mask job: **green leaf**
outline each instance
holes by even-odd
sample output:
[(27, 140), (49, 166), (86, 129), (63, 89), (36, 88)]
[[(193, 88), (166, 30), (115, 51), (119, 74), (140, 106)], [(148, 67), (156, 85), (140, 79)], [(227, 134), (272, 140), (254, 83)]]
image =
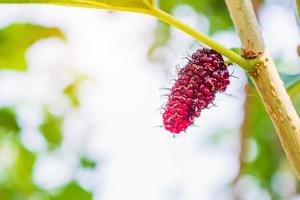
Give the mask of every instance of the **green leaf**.
[(45, 115), (44, 121), (42, 124), (39, 128), (39, 129), (48, 143), (48, 146), (49, 150), (55, 149), (56, 148), (60, 146), (62, 139), (62, 131), (61, 129), (63, 121), (63, 118), (59, 116), (55, 116), (51, 113), (47, 111), (46, 110)]
[(297, 112), (300, 117), (300, 80), (299, 80), (290, 85), (289, 89), (288, 87), (288, 92), (294, 105)]
[(16, 119), (16, 115), (14, 111), (10, 108), (2, 108), (0, 111), (0, 133), (9, 133), (7, 132), (18, 133), (20, 130), (20, 128), (18, 124)]
[(241, 55), (241, 49), (236, 47), (232, 47), (234, 48), (229, 49), (236, 53), (240, 55)]
[(80, 159), (80, 163), (82, 167), (87, 168), (93, 169), (97, 166), (97, 162), (96, 162), (85, 156), (82, 156)]
[[(201, 0), (197, 1), (193, 0), (158, 0), (159, 8), (169, 13), (172, 13), (176, 7), (184, 5), (189, 6), (194, 9), (197, 13), (202, 14), (206, 16), (209, 22), (210, 26), (210, 34), (213, 34), (217, 32), (227, 30), (232, 28), (232, 23), (225, 4), (224, 1), (216, 0)], [(169, 40), (171, 36), (170, 31), (170, 26), (161, 22), (158, 22), (155, 32), (155, 38), (153, 43), (150, 47), (148, 51), (148, 56), (151, 61), (152, 56), (156, 49), (162, 46), (165, 46)]]
[(13, 170), (15, 173), (15, 183), (18, 191), (22, 193), (24, 195), (28, 195), (35, 191), (35, 187), (33, 183), (32, 176), (33, 169), (36, 158), (34, 154), (28, 151), (23, 145), (19, 144), (18, 149), (18, 156)]
[(80, 101), (78, 97), (78, 91), (82, 82), (88, 78), (89, 77), (83, 76), (79, 76), (69, 85), (65, 88), (63, 92), (69, 99), (71, 103), (74, 107), (76, 107), (80, 106)]
[(300, 114), (300, 74), (287, 74), (281, 73), (280, 75), (282, 79), (284, 82), (285, 86), (287, 89), (289, 95), (295, 107), (298, 114), (299, 116)]
[[(281, 163), (286, 161), (286, 158), (282, 149), (276, 133), (271, 121), (264, 107), (264, 106), (255, 89), (254, 86), (248, 85), (247, 88), (247, 97), (245, 105), (245, 116), (242, 128), (243, 145), (246, 150), (242, 155), (243, 159), (241, 162), (242, 165), (241, 170), (241, 175), (246, 174), (251, 175), (256, 178), (261, 187), (267, 190), (272, 197), (272, 199), (278, 199), (272, 188), (272, 179), (274, 174), (280, 170)], [(245, 142), (250, 140), (256, 144), (257, 149), (256, 154), (251, 161), (244, 160), (249, 154), (249, 152), (253, 152), (253, 149), (250, 149), (251, 146), (246, 145)]]
[(217, 32), (220, 31), (228, 29), (232, 27), (232, 23), (224, 1), (216, 0), (201, 0), (197, 1), (193, 0), (159, 0), (158, 3), (160, 8), (165, 11), (170, 13), (175, 8), (178, 6), (182, 5), (186, 5), (190, 6), (194, 9), (199, 13), (206, 15), (208, 20), (209, 20), (210, 26), (210, 33), (212, 34)]
[(34, 183), (32, 176), (34, 166), (36, 159), (36, 155), (26, 149), (21, 143), (18, 135), (14, 135), (14, 137), (12, 137), (1, 139), (1, 142), (11, 142), (11, 148), (13, 148), (16, 154), (12, 157), (14, 158), (12, 165), (4, 171), (6, 178), (4, 180), (0, 185), (0, 199), (7, 200), (19, 199), (22, 200), (29, 199), (29, 195), (30, 196), (40, 190)]
[(295, 3), (294, 4), (293, 3), (295, 12), (297, 15), (296, 16), (298, 24), (298, 28), (300, 29), (300, 25), (299, 27), (300, 23), (300, 0), (294, 0)]
[(27, 3), (40, 4), (48, 4), (61, 5), (70, 6), (85, 7), (96, 8), (112, 10), (128, 11), (135, 12), (139, 12), (149, 14), (151, 13), (151, 8), (153, 8), (155, 3), (154, 0), (0, 0), (0, 3), (19, 3), (23, 4)]
[(21, 71), (25, 71), (27, 68), (27, 64), (25, 59), (25, 55), (26, 51), (32, 44), (41, 39), (52, 37), (57, 37), (64, 38), (63, 34), (59, 29), (55, 28), (50, 28), (42, 26), (29, 24), (13, 24), (3, 29), (0, 29), (0, 69), (7, 69)]
[(288, 92), (292, 99), (298, 95), (300, 95), (300, 80), (299, 80), (293, 84), (288, 88)]
[(158, 21), (158, 23), (155, 29), (154, 41), (150, 48), (149, 48), (148, 53), (148, 57), (151, 61), (154, 52), (158, 47), (165, 46), (169, 40), (170, 38), (170, 29), (169, 25), (161, 21)]
[(0, 192), (1, 200), (11, 200), (13, 195), (13, 191), (8, 190), (5, 188), (0, 188)]
[(300, 74), (292, 74), (280, 73), (280, 76), (283, 81), (286, 88), (290, 88), (293, 85), (300, 80)]
[(92, 193), (85, 190), (76, 183), (74, 182), (72, 182), (65, 186), (59, 194), (50, 198), (50, 200), (92, 200)]

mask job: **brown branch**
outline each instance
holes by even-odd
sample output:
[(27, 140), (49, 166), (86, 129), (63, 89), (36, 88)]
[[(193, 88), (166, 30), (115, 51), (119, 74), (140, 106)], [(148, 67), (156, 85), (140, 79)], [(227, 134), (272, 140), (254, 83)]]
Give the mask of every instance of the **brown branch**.
[(251, 0), (225, 0), (236, 29), (246, 53), (251, 52), (251, 54), (258, 54), (262, 56), (263, 63), (257, 65), (250, 71), (248, 73), (255, 85), (262, 99), (268, 113), (271, 118), (287, 157), (298, 178), (300, 178), (300, 120), (283, 85), (272, 59), (266, 50), (257, 20), (252, 5)]

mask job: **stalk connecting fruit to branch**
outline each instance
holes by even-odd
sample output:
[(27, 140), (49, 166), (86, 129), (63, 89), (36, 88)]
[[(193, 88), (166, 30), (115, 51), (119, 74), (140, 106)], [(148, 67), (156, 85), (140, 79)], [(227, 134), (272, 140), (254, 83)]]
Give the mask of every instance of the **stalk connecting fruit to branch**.
[(153, 15), (170, 25), (171, 25), (181, 30), (191, 36), (200, 41), (204, 44), (215, 50), (219, 53), (226, 57), (232, 62), (237, 64), (246, 70), (251, 70), (257, 63), (261, 63), (261, 61), (259, 57), (258, 57), (254, 59), (246, 59), (242, 57), (242, 56), (231, 50), (227, 48), (210, 38), (196, 30), (192, 28), (186, 24), (177, 20), (177, 19), (161, 10), (157, 8), (153, 8)]

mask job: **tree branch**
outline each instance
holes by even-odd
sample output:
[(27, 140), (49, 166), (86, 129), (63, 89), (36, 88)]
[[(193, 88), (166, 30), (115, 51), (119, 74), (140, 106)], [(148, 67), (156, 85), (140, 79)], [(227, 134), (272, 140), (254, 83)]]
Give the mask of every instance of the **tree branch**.
[(244, 49), (245, 57), (249, 56), (249, 51), (251, 54), (262, 55), (263, 63), (258, 64), (251, 70), (248, 73), (255, 85), (263, 101), (267, 111), (272, 120), (288, 159), (299, 180), (300, 178), (300, 120), (283, 85), (272, 59), (266, 51), (262, 36), (259, 27), (252, 5), (251, 0), (225, 0), (236, 29)]

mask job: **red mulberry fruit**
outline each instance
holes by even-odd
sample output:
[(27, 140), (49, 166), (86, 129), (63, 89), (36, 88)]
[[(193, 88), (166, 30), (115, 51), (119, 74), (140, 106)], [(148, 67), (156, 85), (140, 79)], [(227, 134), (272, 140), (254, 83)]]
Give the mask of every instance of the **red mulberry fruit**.
[(186, 130), (190, 125), (194, 123), (195, 118), (200, 116), (201, 110), (207, 108), (209, 104), (213, 102), (215, 98), (215, 94), (218, 92), (223, 92), (229, 84), (229, 73), (227, 68), (221, 55), (214, 50), (206, 48), (201, 48), (192, 54), (191, 58), (188, 62), (185, 67), (180, 70), (178, 74), (178, 78), (171, 90), (168, 101), (165, 107), (165, 110), (163, 114), (163, 124), (166, 130), (170, 131), (171, 133), (178, 134), (181, 132)]

